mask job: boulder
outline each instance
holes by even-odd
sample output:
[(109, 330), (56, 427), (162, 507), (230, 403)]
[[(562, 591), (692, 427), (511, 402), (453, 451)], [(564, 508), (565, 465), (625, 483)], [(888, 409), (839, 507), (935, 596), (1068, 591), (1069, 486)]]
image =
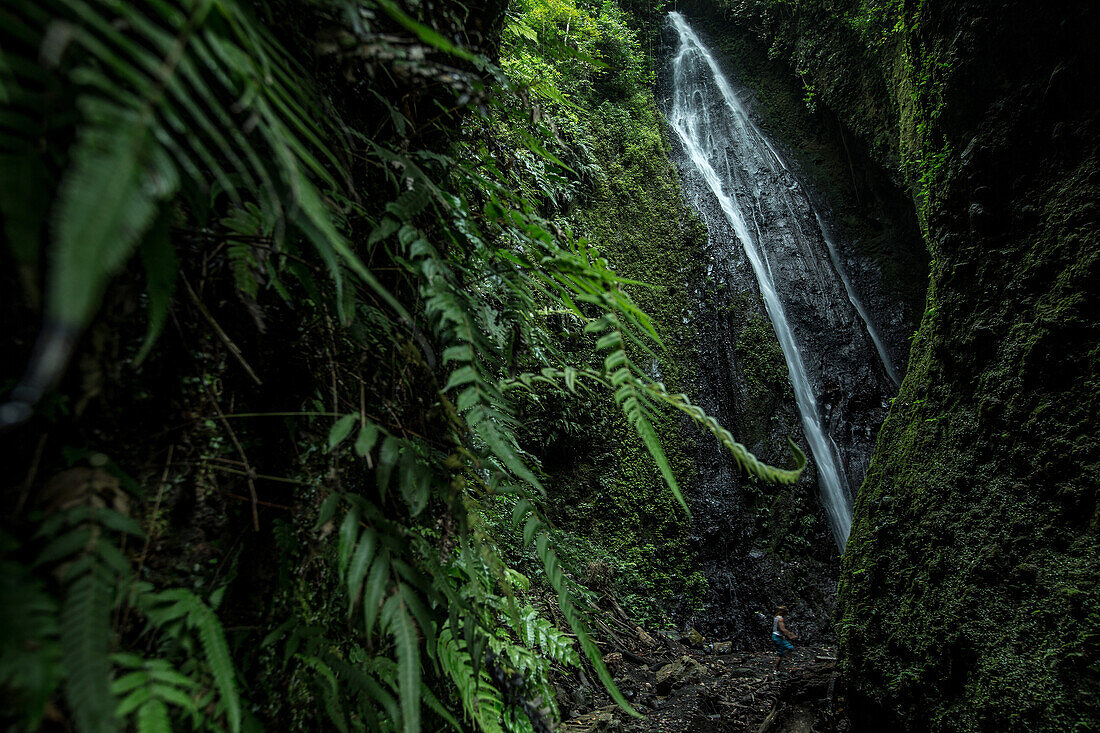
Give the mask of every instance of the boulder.
[(673, 689), (696, 682), (704, 678), (707, 673), (706, 667), (691, 657), (684, 654), (679, 660), (661, 667), (656, 674), (657, 694), (666, 696)]

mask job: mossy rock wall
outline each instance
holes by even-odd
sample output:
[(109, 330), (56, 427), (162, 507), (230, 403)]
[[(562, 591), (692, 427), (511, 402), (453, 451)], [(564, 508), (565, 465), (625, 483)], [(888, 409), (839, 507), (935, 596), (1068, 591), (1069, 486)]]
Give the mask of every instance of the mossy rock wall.
[(878, 440), (871, 468), (859, 495), (839, 591), (839, 640), (856, 725), (868, 731), (891, 725), (906, 730), (1093, 730), (1100, 726), (1100, 440), (1096, 415), (1100, 407), (1100, 328), (1098, 322), (1100, 167), (1096, 29), (1097, 5), (927, 1), (870, 6), (859, 3), (730, 3), (719, 9), (739, 30), (762, 38), (865, 145), (911, 191), (931, 259), (926, 312), (912, 345), (909, 371)]
[[(600, 252), (620, 275), (648, 284), (629, 286), (633, 297), (653, 319), (665, 345), (655, 358), (634, 354), (673, 391), (683, 391), (697, 364), (689, 348), (692, 334), (682, 321), (689, 302), (682, 284), (690, 277), (705, 238), (703, 231), (681, 196), (678, 179), (662, 135), (660, 117), (651, 89), (629, 89), (626, 93), (580, 103), (579, 144), (591, 154), (591, 180), (563, 217), (571, 227), (600, 244)], [(578, 550), (573, 565), (588, 569), (598, 585), (600, 574), (610, 574), (630, 613), (653, 622), (679, 617), (697, 607), (705, 590), (705, 581), (696, 570), (693, 552), (686, 539), (692, 522), (670, 492), (637, 434), (611, 407), (602, 415), (578, 416), (578, 430), (543, 462), (553, 476), (554, 508), (562, 527)], [(684, 443), (701, 435), (698, 428), (669, 415), (658, 428), (681, 489), (690, 494), (695, 470)]]

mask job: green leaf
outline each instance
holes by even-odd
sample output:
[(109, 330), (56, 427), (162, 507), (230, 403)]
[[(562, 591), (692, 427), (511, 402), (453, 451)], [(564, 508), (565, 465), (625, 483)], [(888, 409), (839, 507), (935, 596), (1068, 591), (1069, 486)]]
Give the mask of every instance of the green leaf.
[(239, 733), (241, 722), (241, 709), (235, 683), (235, 672), (222, 626), (215, 613), (195, 597), (193, 610), (189, 616), (191, 621), (197, 628), (207, 662), (209, 664), (220, 699), (227, 712), (230, 728), (235, 733)]
[(146, 236), (139, 250), (146, 276), (146, 292), (148, 300), (148, 324), (145, 338), (132, 363), (135, 367), (140, 365), (148, 355), (167, 321), (171, 301), (179, 268), (175, 250), (169, 235), (170, 214), (165, 209), (157, 218), (154, 224)]
[(531, 502), (526, 498), (520, 498), (512, 512), (512, 521), (513, 527), (518, 528), (526, 515), (532, 508)]
[(502, 733), (501, 721), (504, 711), (504, 704), (499, 693), (492, 685), (487, 674), (483, 668), (475, 671), (471, 656), (458, 640), (454, 639), (451, 628), (447, 626), (441, 631), (438, 640), (439, 656), (441, 666), (457, 687), (464, 708), (467, 714), (477, 722), (477, 727), (484, 733)]
[(339, 492), (333, 492), (326, 497), (318, 511), (318, 518), (314, 526), (314, 531), (318, 530), (324, 525), (332, 519), (339, 504), (340, 496)]
[(399, 697), (402, 713), (403, 730), (407, 733), (420, 733), (420, 712), (421, 670), (417, 630), (404, 602), (398, 594), (389, 600), (395, 602), (389, 619), (388, 630), (394, 641), (397, 653)]
[(432, 476), (431, 470), (415, 461), (411, 461), (406, 463), (400, 477), (400, 487), (402, 496), (410, 508), (410, 515), (414, 517), (420, 514), (426, 507), (429, 499)]
[(359, 415), (354, 413), (343, 416), (335, 422), (328, 434), (328, 451), (331, 452), (344, 440), (349, 436), (357, 420), (359, 419)]
[(532, 515), (527, 521), (523, 533), (523, 547), (529, 546), (533, 540), (536, 532), (541, 528), (541, 523), (537, 516)]
[(337, 551), (339, 571), (341, 575), (345, 574), (356, 541), (359, 536), (359, 526), (360, 514), (358, 506), (352, 506), (346, 514), (339, 530)]
[(346, 579), (349, 601), (348, 616), (350, 617), (358, 603), (362, 589), (363, 583), (377, 546), (377, 536), (374, 531), (368, 528), (364, 530), (348, 567)]
[(102, 525), (115, 531), (128, 534), (143, 539), (145, 535), (139, 523), (133, 518), (112, 510), (106, 509), (98, 509), (93, 513), (93, 518)]
[(452, 55), (469, 62), (480, 68), (485, 64), (483, 59), (467, 50), (457, 46), (437, 31), (417, 21), (409, 16), (395, 3), (391, 0), (378, 0), (378, 3), (388, 15), (407, 29), (416, 34), (421, 41)]
[(387, 588), (390, 568), (390, 560), (388, 551), (384, 551), (378, 554), (369, 571), (364, 590), (363, 605), (365, 636), (369, 639), (373, 632), (373, 628), (377, 618), (382, 598)]
[(126, 718), (132, 712), (149, 701), (152, 697), (152, 693), (149, 687), (143, 685), (132, 692), (121, 701), (116, 711), (116, 715), (120, 718)]
[[(0, 626), (0, 687), (21, 698), (20, 712), (25, 730), (37, 730), (47, 705), (62, 677), (61, 650), (58, 640), (58, 605), (52, 594), (46, 593), (42, 580), (21, 563), (0, 560), (0, 618), (5, 620)], [(0, 538), (10, 541), (10, 537), (0, 531)]]
[(137, 733), (172, 733), (172, 727), (166, 704), (158, 699), (151, 699), (139, 709), (136, 722)]
[(376, 442), (379, 434), (378, 427), (373, 423), (368, 421), (361, 427), (354, 446), (354, 450), (357, 455), (364, 458), (370, 453)]
[(402, 447), (402, 441), (394, 436), (387, 436), (383, 442), (379, 455), (376, 472), (376, 483), (383, 499), (386, 495), (392, 473), (397, 463)]
[(85, 564), (86, 571), (78, 574), (68, 585), (60, 619), (60, 635), (63, 663), (68, 672), (65, 684), (65, 698), (80, 731), (117, 731), (119, 721), (113, 716), (118, 703), (109, 686), (110, 666), (108, 655), (111, 638), (110, 618), (114, 588), (108, 576), (93, 564)]
[(450, 390), (455, 387), (479, 380), (477, 372), (473, 366), (467, 365), (454, 371), (451, 375), (443, 390), (445, 392)]
[(95, 535), (93, 528), (86, 526), (81, 526), (52, 540), (42, 551), (36, 560), (34, 565), (48, 565), (67, 558), (89, 545)]
[(125, 112), (110, 105), (85, 99), (83, 106), (88, 121), (79, 136), (71, 154), (72, 162), (60, 189), (53, 216), (55, 222), (53, 262), (48, 297), (48, 312), (51, 318), (70, 326), (83, 327), (98, 308), (100, 296), (108, 278), (126, 261), (156, 216), (158, 202), (171, 196), (180, 184), (174, 164), (155, 143), (151, 128), (153, 121), (150, 115)]

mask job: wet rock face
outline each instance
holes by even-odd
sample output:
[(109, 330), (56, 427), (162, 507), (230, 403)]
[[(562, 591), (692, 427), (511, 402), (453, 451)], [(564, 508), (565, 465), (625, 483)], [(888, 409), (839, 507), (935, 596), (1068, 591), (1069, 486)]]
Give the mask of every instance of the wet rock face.
[[(761, 286), (742, 241), (745, 229), (758, 246), (801, 357), (819, 420), (837, 463), (844, 492), (850, 497), (864, 479), (876, 435), (897, 386), (889, 373), (903, 374), (911, 322), (901, 303), (890, 301), (873, 260), (858, 256), (853, 245), (832, 233), (828, 211), (814, 207), (815, 196), (777, 142), (739, 139), (735, 123), (713, 124), (708, 136), (708, 156), (721, 179), (724, 193), (735, 201), (747, 225), (740, 233), (674, 133), (669, 136), (687, 199), (709, 229), (703, 276), (691, 286), (698, 305), (691, 316), (696, 331), (699, 371), (693, 397), (762, 459), (787, 466), (786, 437), (791, 436), (811, 455), (773, 320), (761, 297)], [(695, 544), (710, 587), (706, 608), (695, 621), (706, 633), (767, 643), (771, 614), (779, 602), (791, 607), (810, 636), (828, 637), (838, 556), (819, 500), (818, 475), (812, 466), (796, 488), (764, 487), (742, 476), (721, 448), (706, 439), (695, 446), (697, 474), (693, 501)], [(695, 78), (701, 115), (712, 122), (730, 114), (712, 79)], [(680, 82), (665, 63), (658, 96), (670, 100)], [(668, 55), (677, 52), (677, 39), (670, 34), (665, 40)], [(755, 610), (767, 614), (767, 630), (754, 619)], [(731, 78), (734, 92), (749, 97)]]

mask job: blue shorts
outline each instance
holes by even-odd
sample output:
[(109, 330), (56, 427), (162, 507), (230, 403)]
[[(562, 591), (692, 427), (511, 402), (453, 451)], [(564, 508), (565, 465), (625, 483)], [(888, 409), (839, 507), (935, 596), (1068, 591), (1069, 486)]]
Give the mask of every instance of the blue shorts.
[(777, 653), (781, 656), (794, 649), (793, 646), (787, 638), (780, 634), (772, 634), (772, 640), (777, 648)]

